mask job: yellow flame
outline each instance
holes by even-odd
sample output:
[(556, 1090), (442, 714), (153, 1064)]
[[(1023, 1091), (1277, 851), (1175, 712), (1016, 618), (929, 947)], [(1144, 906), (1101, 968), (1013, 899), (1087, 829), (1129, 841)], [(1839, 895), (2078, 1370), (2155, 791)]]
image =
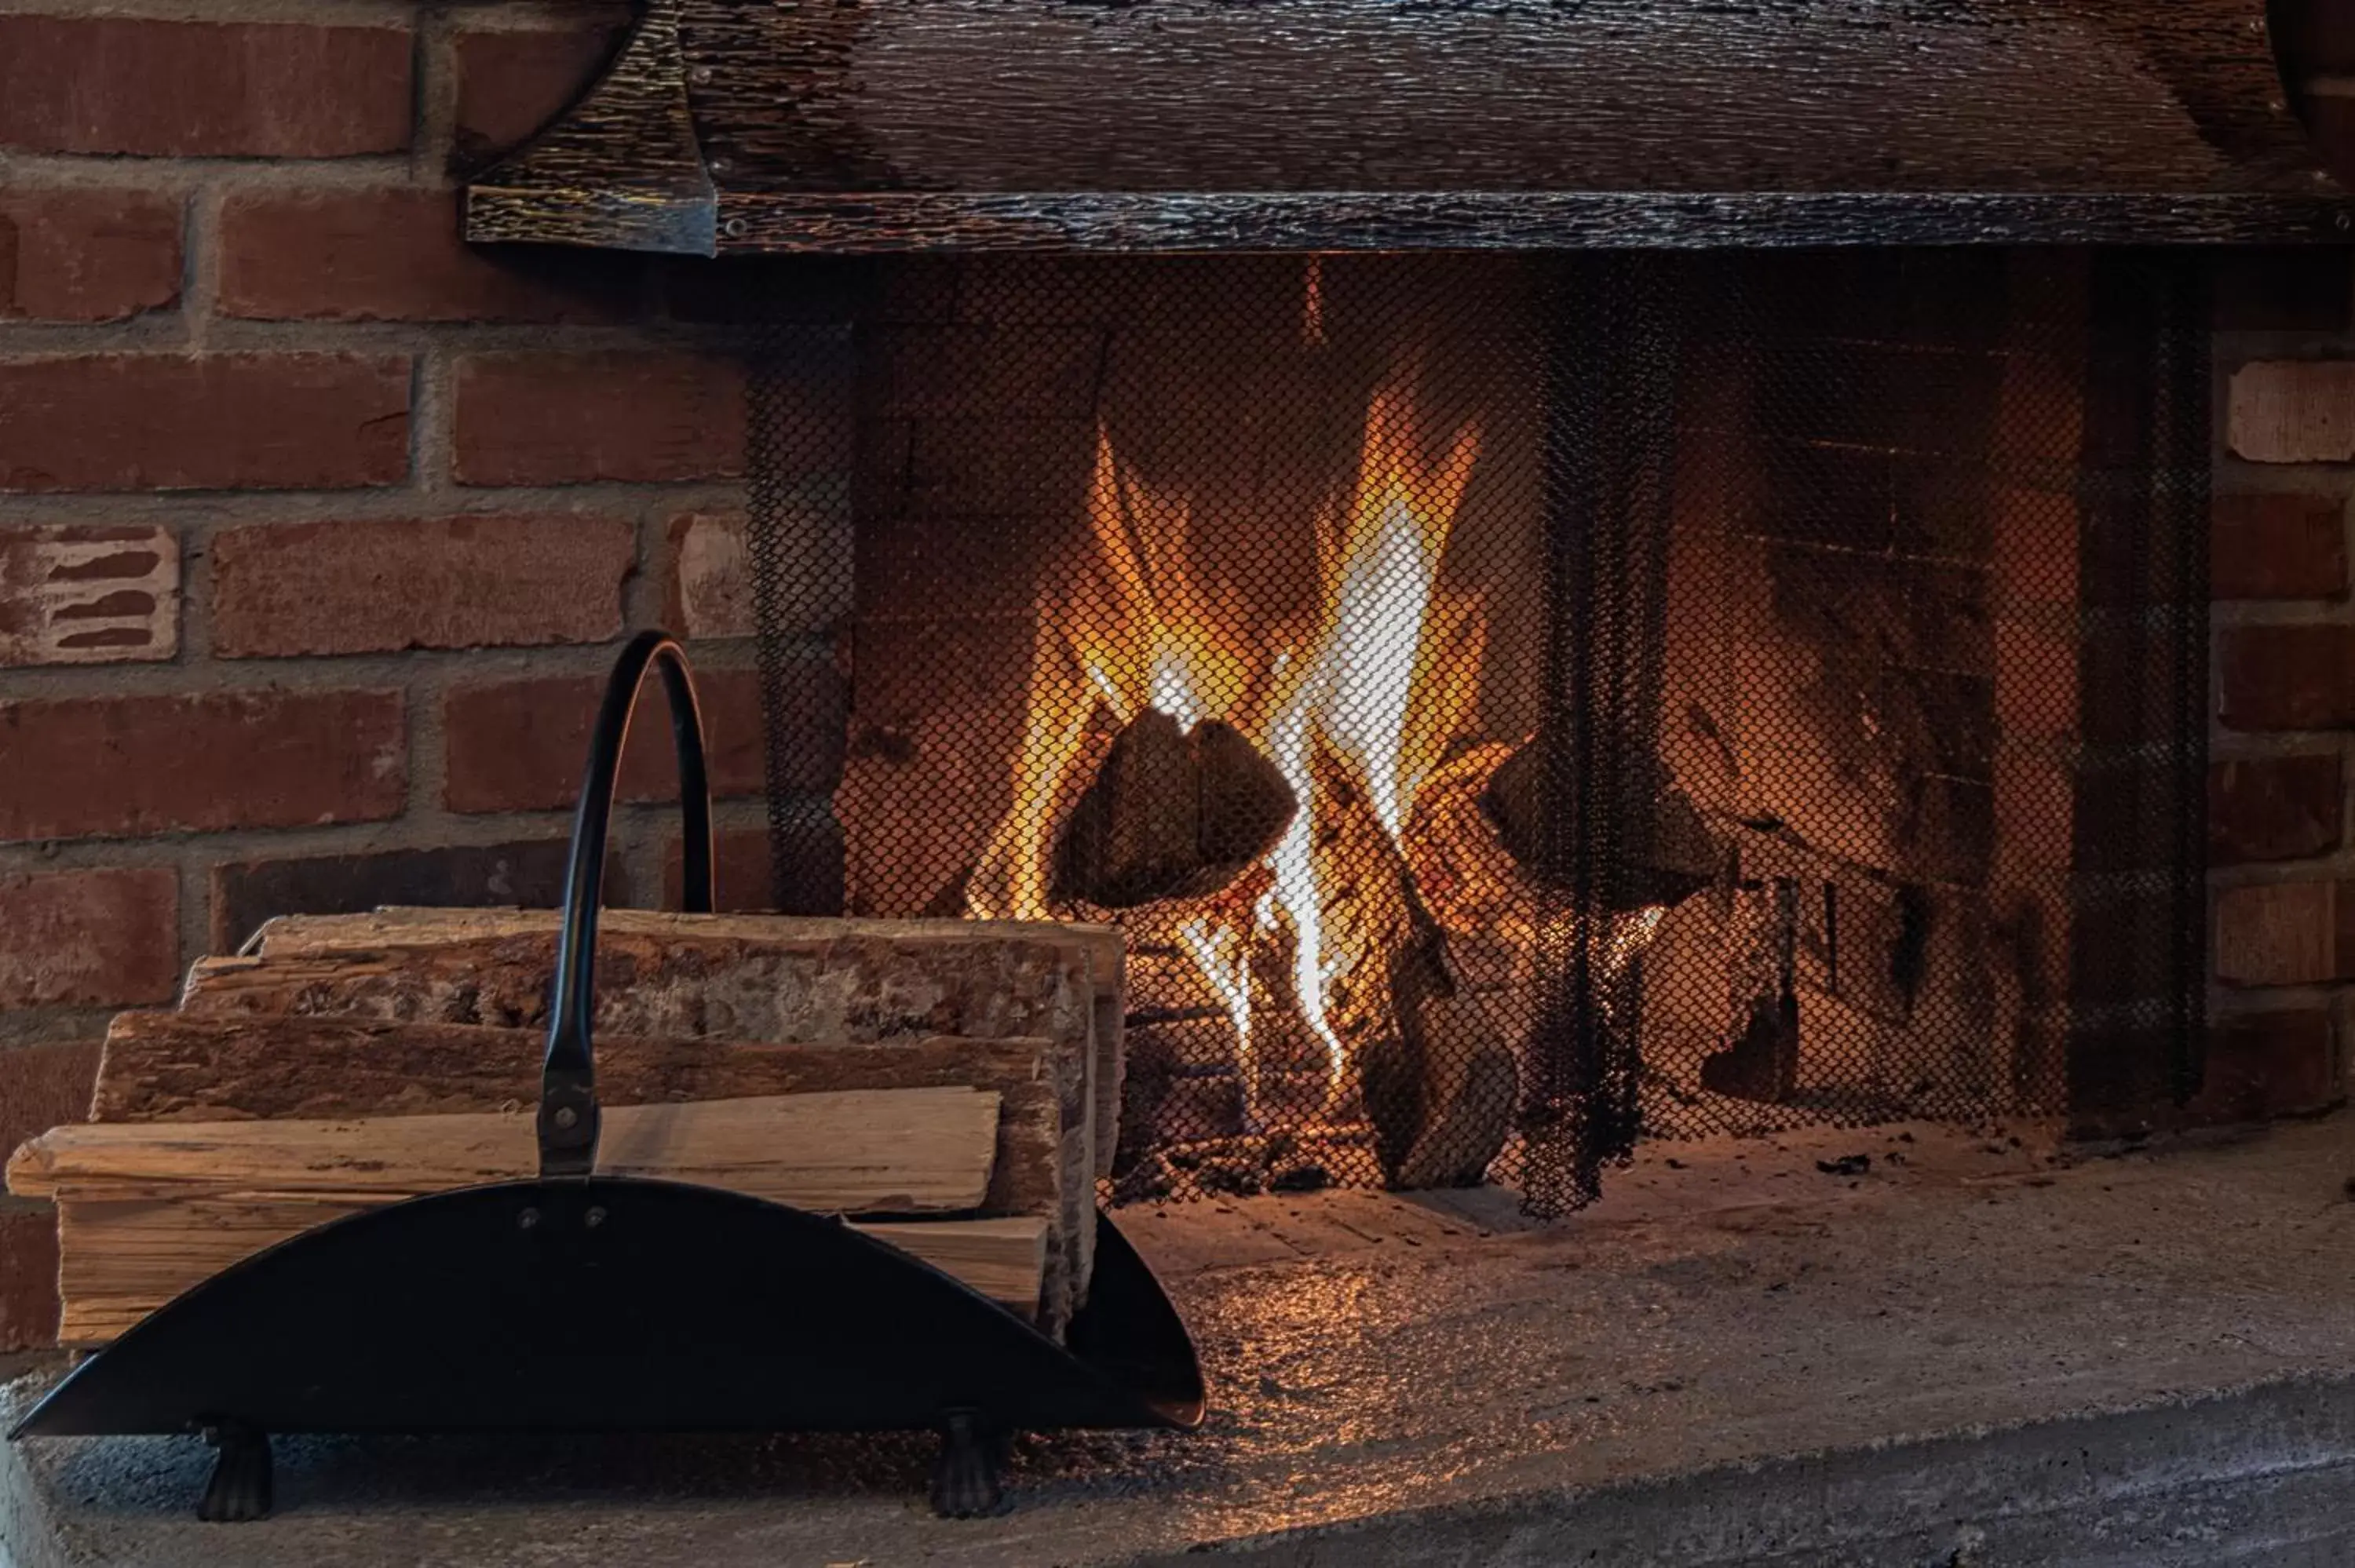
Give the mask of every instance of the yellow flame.
[(1400, 840), (1414, 787), (1434, 759), (1403, 754), (1409, 710), (1425, 659), (1424, 638), (1440, 565), (1480, 442), (1478, 426), (1469, 423), (1455, 432), (1444, 458), (1432, 464), (1421, 453), (1408, 387), (1394, 383), (1376, 393), (1369, 410), (1359, 480), (1338, 538), (1325, 599), (1326, 634), (1318, 677), (1320, 729), (1337, 753), (1359, 766), (1374, 810), (1393, 841)]
[(1175, 719), (1182, 728), (1190, 729), (1207, 716), (1187, 662), (1178, 651), (1166, 648), (1156, 658), (1149, 683), (1148, 705)]
[(1309, 768), (1311, 713), (1305, 692), (1281, 715), (1269, 736), (1271, 758), (1291, 785), (1300, 806), (1271, 857), (1273, 906), (1289, 917), (1294, 936), (1294, 987), (1303, 1016), (1327, 1054), (1328, 1083), (1337, 1083), (1347, 1062), (1347, 1050), (1327, 1018), (1319, 892), (1313, 851), (1315, 831)]
[(1302, 805), (1272, 857), (1275, 900), (1294, 928), (1294, 984), (1306, 1022), (1327, 1053), (1329, 1085), (1339, 1086), (1348, 1052), (1328, 1015), (1327, 998), (1337, 964), (1327, 954), (1321, 916), (1323, 888), (1365, 869), (1320, 865), (1313, 850), (1319, 833), (1311, 759), (1319, 742), (1356, 773), (1383, 829), (1399, 842), (1416, 785), (1435, 758), (1405, 754), (1411, 709), (1427, 658), (1424, 644), (1441, 561), (1480, 443), (1476, 424), (1455, 430), (1440, 461), (1426, 461), (1418, 440), (1410, 373), (1378, 389), (1369, 403), (1358, 481), (1346, 508), (1326, 516), (1319, 532), (1322, 618), (1317, 641), (1270, 734), (1268, 752)]

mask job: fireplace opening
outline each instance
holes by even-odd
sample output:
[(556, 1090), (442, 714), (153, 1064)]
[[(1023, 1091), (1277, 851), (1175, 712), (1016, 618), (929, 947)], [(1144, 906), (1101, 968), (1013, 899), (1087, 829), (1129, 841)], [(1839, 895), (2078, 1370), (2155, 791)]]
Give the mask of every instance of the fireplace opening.
[[(1114, 922), (1127, 935), (1126, 1084), (1110, 1199), (1503, 1182), (1540, 1214), (1578, 1207), (1639, 1137), (1758, 1135), (1814, 1124), (2036, 1117), (2108, 1132), (2159, 1125), (2196, 1084), (2201, 1017), (2208, 325), (2203, 264), (2179, 253), (1990, 249), (1731, 253), (904, 259), (867, 262), (848, 326), (754, 332), (751, 555), (771, 705), (772, 779), (831, 783), (823, 821), (773, 789), (776, 902), (790, 910)], [(838, 731), (792, 694), (815, 655), (841, 662), (852, 694)]]

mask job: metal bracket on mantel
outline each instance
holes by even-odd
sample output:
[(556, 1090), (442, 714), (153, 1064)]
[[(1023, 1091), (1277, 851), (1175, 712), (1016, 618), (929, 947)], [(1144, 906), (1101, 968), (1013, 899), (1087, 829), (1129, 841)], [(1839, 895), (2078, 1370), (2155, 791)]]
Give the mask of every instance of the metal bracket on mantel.
[(468, 236), (710, 254), (890, 250), (1220, 250), (2002, 243), (2245, 243), (2349, 238), (2355, 202), (2328, 176), (2287, 104), (2258, 0), (1808, 0), (1702, 7), (1685, 0), (1470, 0), (1438, 7), (1419, 0), (649, 0), (633, 39), (604, 79), (562, 121), (468, 191)]
[(717, 192), (698, 144), (675, 0), (652, 0), (630, 39), (592, 90), (529, 145), (467, 186), (464, 217), (468, 239), (536, 241), (616, 249), (709, 255), (716, 253)]

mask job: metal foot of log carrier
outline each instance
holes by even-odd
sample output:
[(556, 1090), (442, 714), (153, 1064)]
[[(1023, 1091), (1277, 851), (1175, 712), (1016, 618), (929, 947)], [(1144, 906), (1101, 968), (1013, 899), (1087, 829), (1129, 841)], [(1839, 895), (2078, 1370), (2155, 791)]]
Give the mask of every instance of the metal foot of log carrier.
[(954, 1277), (835, 1216), (681, 1181), (594, 1174), (602, 1124), (591, 1032), (600, 888), (618, 759), (645, 673), (661, 669), (682, 776), (687, 908), (708, 913), (711, 901), (709, 806), (692, 680), (677, 642), (649, 631), (623, 652), (599, 715), (574, 830), (537, 1125), (538, 1176), (431, 1192), (325, 1224), (228, 1267), (142, 1319), (73, 1372), (24, 1418), (11, 1437), (204, 1433), (221, 1455), (199, 1511), (207, 1520), (258, 1519), (271, 1509), (270, 1434), (938, 1429), (944, 1444), (932, 1499), (943, 1513), (995, 1510), (1002, 1437), (1017, 1430), (1195, 1426), (1203, 1413), (1202, 1382), (1189, 1335), (1157, 1283), (1106, 1216), (1096, 1214), (1091, 1288), (1060, 1342)]

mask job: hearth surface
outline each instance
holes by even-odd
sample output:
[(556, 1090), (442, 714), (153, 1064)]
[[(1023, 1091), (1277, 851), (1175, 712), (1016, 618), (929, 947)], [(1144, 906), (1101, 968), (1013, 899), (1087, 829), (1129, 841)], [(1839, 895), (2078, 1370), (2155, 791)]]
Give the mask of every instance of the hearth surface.
[[(1028, 1439), (1017, 1453), (1010, 1515), (956, 1524), (922, 1511), (924, 1439), (290, 1440), (280, 1443), (279, 1518), (254, 1527), (199, 1526), (186, 1512), (208, 1455), (196, 1440), (78, 1440), (7, 1447), (0, 1536), (17, 1564), (555, 1563), (668, 1564), (1158, 1563), (1215, 1543), (1258, 1562), (1539, 1562), (1589, 1552), (1610, 1563), (2344, 1561), (2344, 1489), (2355, 1481), (2355, 1320), (2343, 1308), (2355, 1255), (2355, 1125), (2342, 1117), (2237, 1140), (2107, 1155), (1923, 1128), (1811, 1133), (1766, 1143), (1652, 1146), (1592, 1211), (1554, 1229), (1525, 1229), (1493, 1192), (1402, 1199), (1348, 1192), (1128, 1210), (1122, 1220), (1189, 1317), (1213, 1384), (1211, 1419), (1199, 1435)], [(1861, 1176), (1818, 1169), (1852, 1153), (1873, 1157)], [(9, 1386), (19, 1409), (53, 1369)]]

